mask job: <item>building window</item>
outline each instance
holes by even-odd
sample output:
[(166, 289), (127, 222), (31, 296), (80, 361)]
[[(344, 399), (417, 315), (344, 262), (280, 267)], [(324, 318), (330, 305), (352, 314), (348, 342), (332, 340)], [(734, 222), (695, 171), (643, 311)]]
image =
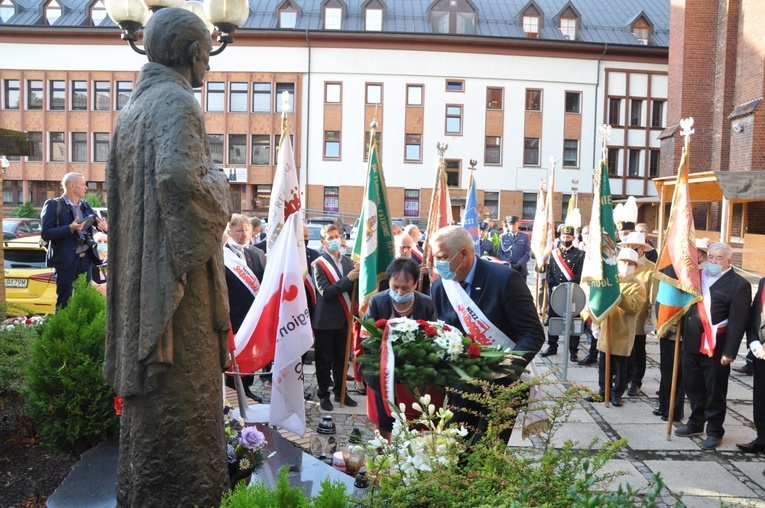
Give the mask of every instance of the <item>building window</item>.
[[(273, 164), (276, 165), (278, 164), (279, 151), (281, 138), (281, 135), (274, 135), (274, 160)], [(291, 141), (293, 148), (294, 146), (294, 136), (290, 134), (290, 143)]]
[(660, 150), (650, 150), (649, 153), (649, 177), (654, 178), (659, 176), (660, 154)]
[(365, 11), (365, 31), (382, 31), (383, 15), (382, 9), (375, 9), (367, 8)]
[(109, 149), (109, 133), (94, 133), (94, 153), (93, 162), (106, 162), (108, 157)]
[(487, 109), (498, 110), (503, 110), (503, 88), (487, 88)]
[(447, 185), (450, 187), (460, 187), (460, 176), (461, 160), (445, 160), (445, 166), (447, 181)]
[(100, 26), (102, 22), (106, 19), (107, 15), (104, 4), (101, 0), (99, 0), (92, 4), (91, 11), (91, 18), (93, 26)]
[(279, 11), (279, 28), (284, 28), (293, 29), (296, 27), (298, 15), (298, 10), (295, 5), (292, 4), (292, 2), (285, 2), (281, 7)]
[(252, 84), (253, 88), (252, 95), (252, 111), (260, 113), (270, 113), (271, 109), (271, 83), (256, 82)]
[(563, 158), (562, 167), (578, 167), (578, 150), (579, 140), (570, 140), (566, 139), (564, 142)]
[(633, 34), (641, 45), (647, 45), (649, 41), (650, 35), (650, 26), (645, 19), (641, 17), (633, 24)]
[[(324, 148), (324, 158), (340, 158), (340, 131), (325, 131)], [(365, 142), (365, 146), (367, 145)]]
[(325, 7), (324, 12), (324, 28), (328, 30), (340, 30), (342, 26), (342, 22), (343, 10), (341, 7)]
[(116, 109), (121, 111), (127, 103), (129, 99), (132, 95), (133, 89), (133, 83), (130, 81), (116, 81), (116, 94), (117, 98)]
[(579, 114), (581, 111), (581, 92), (566, 92), (565, 97), (565, 112)]
[(251, 165), (270, 165), (270, 135), (252, 135), (252, 142)]
[(66, 96), (65, 87), (65, 81), (61, 80), (51, 80), (49, 83), (49, 110), (64, 110), (66, 106), (65, 101)]
[(276, 113), (282, 113), (283, 106), (282, 102), (282, 95), (284, 91), (288, 92), (288, 96), (287, 109), (285, 112), (289, 114), (294, 112), (294, 101), (295, 87), (294, 83), (276, 83), (276, 94), (275, 101), (276, 99), (275, 110)]
[(94, 81), (94, 110), (99, 111), (108, 111), (110, 108), (110, 81)]
[(49, 160), (52, 162), (66, 162), (65, 137), (63, 132), (51, 132), (49, 135)]
[(619, 154), (620, 150), (615, 148), (608, 148), (607, 160), (607, 164), (608, 170), (609, 175), (618, 175), (618, 170)]
[[(364, 141), (364, 161), (368, 160), (370, 144), (370, 131), (366, 131)], [(382, 151), (381, 139), (382, 135), (382, 131), (375, 131), (375, 143), (377, 147), (378, 157), (379, 157)]]
[(641, 126), (642, 122), (642, 108), (643, 100), (631, 100), (630, 107), (630, 126)]
[(378, 105), (382, 104), (382, 84), (366, 84), (366, 104), (371, 105)]
[(535, 218), (537, 205), (537, 193), (527, 193), (523, 193), (522, 215), (522, 219), (527, 220), (532, 220)]
[(207, 112), (224, 112), (224, 107), (225, 88), (223, 82), (207, 82)]
[(423, 85), (407, 85), (407, 106), (422, 106), (423, 102)]
[(87, 133), (81, 132), (74, 132), (71, 134), (72, 138), (71, 142), (72, 144), (72, 162), (87, 162)]
[(87, 81), (72, 80), (71, 85), (72, 94), (71, 103), (71, 110), (87, 110)]
[(201, 88), (196, 88), (192, 89), (193, 94), (195, 99), (201, 108), (202, 106), (202, 88), (200, 87)]
[(42, 145), (42, 132), (28, 132), (27, 138), (31, 143), (32, 141), (33, 149), (32, 155), (27, 157), (27, 161), (32, 162), (38, 161), (42, 161), (42, 152), (43, 154)]
[(324, 186), (324, 211), (328, 212), (339, 213), (339, 187), (328, 187)]
[[(3, 23), (7, 23), (10, 18), (15, 14), (15, 8), (11, 0), (0, 0), (0, 19)], [(10, 107), (6, 109), (11, 109)]]
[(489, 164), (497, 165), (501, 164), (501, 137), (497, 136), (485, 136), (485, 156), (484, 163), (488, 165)]
[(577, 31), (577, 22), (576, 18), (563, 18), (563, 16), (560, 20), (560, 30), (565, 40), (575, 40)]
[(461, 135), (462, 131), (462, 105), (446, 105), (446, 126), (445, 130), (446, 134)]
[(476, 13), (472, 4), (464, 0), (448, 0), (450, 1), (439, 2), (445, 5), (438, 6), (438, 2), (433, 2), (436, 7), (431, 10), (431, 22), (432, 30), (437, 33), (464, 34), (473, 34), (475, 31), (475, 25)]
[(534, 89), (527, 89), (526, 92), (526, 98), (525, 109), (528, 111), (541, 111), (541, 99), (542, 91)]
[(223, 164), (223, 152), (224, 138), (222, 134), (209, 134), (208, 137), (210, 148), (212, 162), (215, 164)]
[(228, 138), (229, 140), (229, 154), (228, 161), (230, 165), (246, 165), (246, 135), (234, 134), (230, 134)]
[(27, 109), (32, 110), (40, 110), (43, 106), (43, 82), (40, 80), (29, 80), (27, 83)]
[(621, 99), (610, 98), (609, 101), (609, 125), (621, 125)]
[(651, 127), (655, 127), (662, 128), (664, 123), (663, 116), (665, 101), (660, 101), (654, 100), (652, 103)]
[(4, 80), (4, 109), (19, 109), (20, 105), (20, 80)]
[(52, 25), (61, 17), (62, 11), (61, 5), (59, 4), (57, 0), (51, 0), (45, 9), (45, 18), (48, 25)]
[(524, 157), (523, 164), (526, 166), (539, 166), (539, 138), (524, 138)]
[(537, 38), (539, 34), (539, 16), (527, 15), (523, 15), (523, 29), (527, 37), (532, 38)]
[(247, 103), (248, 87), (247, 83), (242, 83), (237, 82), (233, 83), (229, 83), (229, 112), (247, 112)]
[(628, 169), (628, 176), (639, 176), (640, 171), (639, 170), (641, 150), (631, 149), (629, 150)]
[(341, 103), (341, 83), (325, 83), (325, 103)]
[(419, 189), (404, 189), (404, 217), (419, 217), (419, 205), (420, 193)]
[(421, 145), (422, 141), (422, 134), (406, 134), (405, 139), (406, 140), (405, 147), (405, 161), (421, 161), (422, 159)]
[(499, 215), (499, 192), (484, 192), (484, 198), (483, 215), (494, 219), (498, 219)]
[(464, 92), (465, 88), (465, 84), (464, 80), (446, 80), (446, 92)]

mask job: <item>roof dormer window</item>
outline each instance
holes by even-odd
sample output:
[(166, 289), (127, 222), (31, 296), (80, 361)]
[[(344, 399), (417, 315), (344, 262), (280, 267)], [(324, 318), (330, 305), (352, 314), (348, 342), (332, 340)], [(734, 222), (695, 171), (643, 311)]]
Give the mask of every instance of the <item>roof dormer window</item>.
[(364, 29), (367, 31), (382, 31), (383, 27), (385, 14), (387, 7), (383, 0), (367, 0), (362, 6), (362, 10), (364, 14)]
[(478, 10), (472, 0), (434, 0), (428, 8), (432, 28), (434, 32), (438, 33), (461, 34), (474, 34), (477, 22)]
[(537, 4), (535, 0), (531, 0), (519, 11), (519, 21), (522, 27), (526, 37), (533, 38), (538, 38), (540, 34), (543, 24), (543, 13)]
[(106, 19), (107, 15), (104, 4), (103, 4), (102, 0), (96, 0), (91, 7), (91, 18), (93, 26), (100, 26), (102, 22)]
[(15, 8), (13, 3), (9, 0), (0, 0), (0, 19), (3, 23), (7, 23), (10, 18), (15, 14)]
[(52, 25), (61, 17), (62, 13), (62, 8), (57, 0), (51, 0), (47, 5), (45, 9), (45, 20), (48, 25)]
[(342, 22), (345, 16), (345, 3), (341, 0), (325, 0), (323, 3), (323, 9), (322, 14), (324, 22), (324, 29), (329, 30), (340, 30), (342, 27)]
[(556, 15), (557, 25), (562, 35), (565, 40), (577, 40), (579, 24), (582, 16), (570, 0)]
[(292, 29), (296, 28), (297, 23), (300, 13), (300, 8), (291, 0), (285, 0), (278, 6), (278, 28), (283, 28)]
[(576, 18), (560, 18), (560, 30), (565, 40), (575, 40), (577, 31), (577, 22)]
[(630, 30), (633, 35), (641, 45), (649, 45), (651, 34), (653, 30), (653, 24), (644, 12), (641, 11), (632, 21), (629, 26)]
[(523, 15), (523, 29), (527, 37), (533, 38), (537, 38), (539, 35), (539, 16), (531, 15)]

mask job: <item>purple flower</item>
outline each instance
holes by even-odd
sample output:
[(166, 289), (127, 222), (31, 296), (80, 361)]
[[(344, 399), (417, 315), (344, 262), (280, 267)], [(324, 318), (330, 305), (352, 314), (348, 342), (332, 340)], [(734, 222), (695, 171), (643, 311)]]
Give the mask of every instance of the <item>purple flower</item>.
[(232, 445), (228, 444), (227, 445), (227, 457), (228, 463), (235, 463), (237, 459), (234, 447)]
[(265, 435), (254, 427), (244, 427), (241, 431), (238, 441), (244, 447), (250, 450), (260, 450), (266, 444)]

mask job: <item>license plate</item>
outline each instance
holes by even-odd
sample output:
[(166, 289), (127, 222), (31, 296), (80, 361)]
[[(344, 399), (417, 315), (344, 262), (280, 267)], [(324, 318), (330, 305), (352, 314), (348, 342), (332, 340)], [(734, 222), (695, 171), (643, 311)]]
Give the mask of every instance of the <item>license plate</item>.
[(12, 278), (5, 278), (5, 286), (7, 287), (26, 288), (28, 285), (28, 279)]

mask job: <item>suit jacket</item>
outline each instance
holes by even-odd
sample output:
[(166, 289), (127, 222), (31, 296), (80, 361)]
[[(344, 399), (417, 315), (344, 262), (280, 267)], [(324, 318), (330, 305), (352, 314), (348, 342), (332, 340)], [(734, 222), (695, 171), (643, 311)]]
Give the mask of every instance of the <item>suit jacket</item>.
[[(232, 330), (235, 334), (241, 325), (255, 298), (247, 287), (226, 267), (226, 280), (228, 291), (228, 296), (230, 311), (230, 317)], [(248, 247), (243, 249), (243, 251), (245, 257), (244, 261), (257, 277), (259, 281), (262, 285), (265, 266), (265, 257), (262, 251), (253, 247)], [(227, 245), (225, 248), (232, 248)]]
[(752, 302), (747, 331), (747, 345), (750, 346), (753, 341), (758, 340), (765, 346), (765, 338), (760, 336), (760, 328), (763, 322), (762, 319), (763, 307), (763, 290), (765, 287), (765, 278), (762, 278), (759, 282), (758, 289)]
[[(585, 252), (575, 247), (569, 249), (561, 252), (566, 263), (572, 270), (574, 277), (570, 282), (580, 283), (584, 260)], [(565, 282), (569, 282), (562, 270), (558, 266), (551, 254), (547, 267), (546, 275), (546, 279), (548, 286), (548, 291), (551, 292), (554, 287)]]
[[(489, 262), (476, 257), (476, 267), (472, 284), (470, 288), (470, 296), (489, 320), (515, 343), (514, 351), (523, 352), (523, 361), (516, 361), (517, 365), (525, 366), (531, 361), (541, 348), (545, 340), (545, 334), (529, 289), (520, 273), (502, 264)], [(438, 318), (450, 325), (458, 328), (464, 333), (459, 317), (446, 296), (440, 276), (432, 283), (431, 292)]]
[(509, 263), (521, 273), (525, 279), (528, 275), (527, 263), (530, 259), (531, 249), (531, 244), (529, 236), (525, 232), (518, 231), (515, 235), (505, 234), (501, 235), (497, 255), (501, 259)]
[[(73, 283), (79, 255), (75, 253), (80, 236), (78, 232), (72, 232), (68, 226), (75, 220), (74, 211), (63, 200), (63, 196), (58, 198), (46, 200), (41, 213), (42, 223), (41, 239), (50, 241), (46, 258), (47, 266), (56, 269), (57, 277), (62, 283)], [(84, 218), (95, 213), (91, 206), (81, 199), (79, 206)], [(87, 249), (86, 256), (95, 264), (100, 264), (101, 260), (93, 249)], [(61, 210), (58, 220), (59, 225), (56, 227), (57, 217), (57, 204), (56, 199), (62, 199)], [(96, 226), (91, 226), (90, 234), (97, 230)]]
[[(723, 355), (735, 358), (745, 331), (748, 327), (750, 311), (752, 305), (751, 284), (731, 268), (709, 287), (711, 300), (710, 309), (711, 314), (710, 319), (711, 324), (716, 324), (728, 318), (727, 331), (717, 334), (714, 357), (719, 358)], [(684, 316), (682, 322), (683, 352), (700, 354), (703, 326), (699, 317), (697, 306), (693, 305)]]
[[(313, 328), (319, 330), (327, 330), (340, 329), (349, 323), (339, 299), (342, 293), (351, 293), (355, 284), (346, 276), (354, 267), (353, 261), (346, 256), (341, 255), (339, 260), (342, 265), (343, 276), (334, 284), (330, 282), (323, 268), (317, 265), (318, 260), (313, 262), (313, 274), (317, 295), (312, 324)], [(337, 268), (336, 261), (331, 254), (324, 252), (319, 256)]]
[[(313, 285), (313, 262), (321, 255), (317, 250), (306, 247), (305, 249), (306, 253), (306, 258), (308, 270), (308, 276), (310, 279), (311, 285)], [(309, 310), (309, 315), (312, 320), (315, 307), (314, 301), (316, 297), (316, 292), (305, 285), (306, 296)]]

